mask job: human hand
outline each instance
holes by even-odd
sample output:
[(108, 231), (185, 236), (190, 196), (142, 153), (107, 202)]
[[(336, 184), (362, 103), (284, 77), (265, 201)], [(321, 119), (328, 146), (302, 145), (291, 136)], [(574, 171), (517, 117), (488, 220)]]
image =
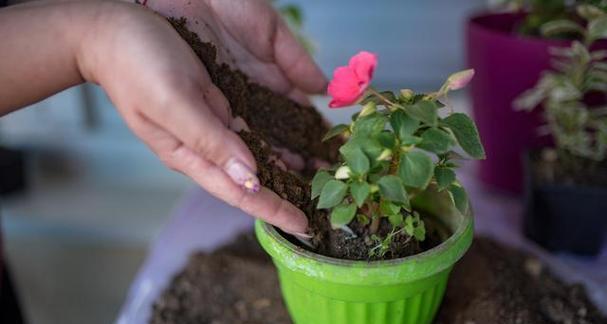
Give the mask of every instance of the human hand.
[[(99, 15), (91, 32), (83, 41), (78, 59), (80, 70), (85, 79), (101, 84), (129, 126), (156, 154), (166, 165), (190, 177), (212, 194), (254, 216), (265, 220), (291, 233), (305, 233), (308, 220), (302, 212), (267, 188), (261, 187), (255, 174), (256, 166), (254, 158), (242, 140), (228, 128), (232, 122), (228, 103), (222, 93), (211, 81), (205, 68), (189, 47), (165, 20), (147, 10), (126, 4), (112, 3), (110, 9)], [(255, 34), (271, 33), (263, 46), (257, 48), (253, 40), (245, 38), (246, 44), (239, 43), (230, 35), (224, 48), (240, 58), (241, 68), (258, 69), (254, 75), (266, 74), (277, 76), (272, 86), (293, 95), (300, 91), (316, 91), (323, 85), (322, 77), (308, 57), (297, 57), (300, 49), (295, 48), (294, 56), (284, 56), (283, 47), (290, 47), (295, 40), (284, 34), (286, 30), (279, 29), (274, 31), (260, 30)], [(228, 32), (241, 37), (238, 30), (234, 26)], [(206, 24), (199, 16), (199, 25), (216, 24), (213, 20)], [(296, 83), (296, 75), (309, 76)], [(213, 32), (223, 34), (229, 30), (220, 29)], [(262, 62), (253, 55), (264, 55)], [(254, 58), (260, 65), (251, 63)], [(265, 52), (270, 47), (273, 53)]]

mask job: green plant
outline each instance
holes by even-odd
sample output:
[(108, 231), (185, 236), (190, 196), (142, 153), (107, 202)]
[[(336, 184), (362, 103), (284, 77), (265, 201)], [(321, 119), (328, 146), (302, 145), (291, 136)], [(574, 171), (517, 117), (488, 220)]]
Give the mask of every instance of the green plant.
[(603, 12), (607, 11), (607, 1), (603, 0), (577, 0), (573, 1), (563, 0), (506, 0), (502, 2), (515, 10), (521, 10), (528, 13), (521, 25), (517, 28), (519, 32), (526, 35), (540, 35), (551, 38), (565, 38), (569, 39), (579, 37), (578, 32), (569, 28), (553, 28), (556, 27), (566, 27), (572, 23), (576, 23), (584, 18), (576, 8), (587, 6), (592, 8), (598, 12)]
[[(379, 92), (368, 87), (376, 63), (374, 54), (362, 52), (351, 59), (349, 66), (337, 68), (328, 93), (334, 97), (330, 107), (336, 108), (349, 105), (361, 98), (362, 109), (352, 117), (350, 125), (337, 125), (329, 131), (324, 140), (339, 136), (348, 140), (339, 149), (342, 162), (330, 169), (318, 171), (312, 181), (312, 199), (318, 199), (317, 208), (330, 210), (330, 222), (333, 228), (353, 233), (348, 225), (354, 222), (368, 229), (369, 236), (367, 240), (374, 243), (369, 251), (369, 257), (382, 257), (396, 235), (407, 235), (407, 240), (424, 241), (426, 232), (422, 215), (412, 208), (412, 199), (431, 185), (447, 191), (456, 207), (464, 214), (468, 207), (466, 192), (456, 178), (454, 159), (462, 156), (452, 151), (457, 145), (472, 158), (483, 159), (485, 155), (476, 127), (471, 119), (463, 113), (454, 113), (446, 102), (449, 91), (463, 88), (473, 76), (473, 70), (467, 70), (452, 75), (437, 92), (417, 94), (407, 88), (397, 93), (389, 91)], [(383, 237), (379, 236), (378, 229), (382, 220), (388, 220), (393, 230)]]
[(578, 6), (577, 10), (586, 21), (585, 25), (570, 21), (559, 26), (554, 25), (554, 29), (566, 29), (578, 34), (583, 41), (574, 41), (569, 48), (551, 49), (555, 58), (553, 71), (545, 72), (535, 87), (522, 94), (515, 102), (515, 106), (521, 109), (532, 110), (539, 106), (543, 107), (548, 132), (554, 139), (560, 161), (565, 162), (572, 156), (598, 161), (604, 160), (607, 153), (607, 108), (602, 101), (599, 106), (593, 106), (591, 96), (598, 95), (604, 97), (607, 93), (607, 65), (604, 61), (607, 56), (607, 52), (603, 50), (592, 50), (591, 46), (597, 39), (607, 38), (607, 14), (592, 5)]

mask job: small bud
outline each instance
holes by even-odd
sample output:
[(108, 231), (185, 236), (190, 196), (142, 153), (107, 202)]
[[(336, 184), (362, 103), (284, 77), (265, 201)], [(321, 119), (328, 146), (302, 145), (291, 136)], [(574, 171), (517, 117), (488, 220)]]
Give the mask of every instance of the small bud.
[(464, 88), (472, 79), (475, 73), (474, 69), (469, 69), (467, 70), (461, 71), (453, 74), (448, 78), (445, 85), (448, 90), (456, 90)]
[(376, 103), (371, 101), (364, 105), (360, 113), (359, 112), (359, 117), (363, 117), (371, 114), (375, 112), (376, 110)]
[(351, 169), (347, 166), (342, 166), (338, 168), (335, 173), (335, 178), (338, 179), (342, 180), (343, 179), (347, 179), (349, 178), (351, 173)]
[(414, 96), (415, 94), (413, 90), (409, 89), (401, 89), (400, 92), (400, 94), (403, 100), (407, 101), (411, 100)]
[(377, 161), (388, 161), (392, 159), (392, 150), (386, 148), (386, 149), (383, 150), (377, 159)]
[(370, 186), (370, 193), (374, 193), (379, 191), (379, 186), (374, 184), (373, 184), (371, 185)]

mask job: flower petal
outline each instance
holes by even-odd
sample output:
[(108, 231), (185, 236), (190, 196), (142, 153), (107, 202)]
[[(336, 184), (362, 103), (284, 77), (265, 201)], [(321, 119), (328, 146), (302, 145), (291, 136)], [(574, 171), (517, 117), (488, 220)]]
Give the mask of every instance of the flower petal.
[(375, 68), (377, 65), (377, 56), (373, 53), (365, 51), (361, 51), (350, 59), (349, 63), (349, 67), (353, 70), (359, 79), (363, 82), (368, 84), (372, 79)]
[(339, 67), (334, 72), (333, 77), (328, 86), (328, 94), (332, 97), (332, 101), (330, 103), (330, 107), (334, 108), (348, 106), (354, 104), (362, 94), (364, 90), (364, 88), (360, 86), (360, 81), (352, 69), (348, 67)]

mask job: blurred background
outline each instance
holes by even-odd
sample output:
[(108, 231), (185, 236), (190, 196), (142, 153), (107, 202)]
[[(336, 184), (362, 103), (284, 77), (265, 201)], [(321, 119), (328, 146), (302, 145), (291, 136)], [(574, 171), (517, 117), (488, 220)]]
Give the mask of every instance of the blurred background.
[[(6, 253), (20, 296), (25, 314), (31, 323), (108, 323), (114, 320), (126, 295), (130, 283), (145, 257), (148, 244), (153, 241), (184, 192), (194, 185), (188, 179), (163, 167), (151, 152), (131, 134), (101, 90), (90, 84), (67, 90), (21, 111), (0, 118), (0, 142), (3, 146), (19, 149), (26, 153), (27, 191), (2, 197), (0, 210)], [(304, 32), (316, 46), (315, 57), (328, 76), (336, 66), (343, 64), (353, 54), (362, 49), (377, 52), (380, 62), (374, 82), (380, 88), (394, 88), (405, 85), (418, 91), (438, 87), (447, 75), (464, 67), (464, 30), (466, 18), (474, 12), (486, 8), (488, 0), (445, 0), (423, 1), (384, 0), (377, 2), (354, 0), (295, 0), (287, 2), (300, 5), (304, 14)]]

